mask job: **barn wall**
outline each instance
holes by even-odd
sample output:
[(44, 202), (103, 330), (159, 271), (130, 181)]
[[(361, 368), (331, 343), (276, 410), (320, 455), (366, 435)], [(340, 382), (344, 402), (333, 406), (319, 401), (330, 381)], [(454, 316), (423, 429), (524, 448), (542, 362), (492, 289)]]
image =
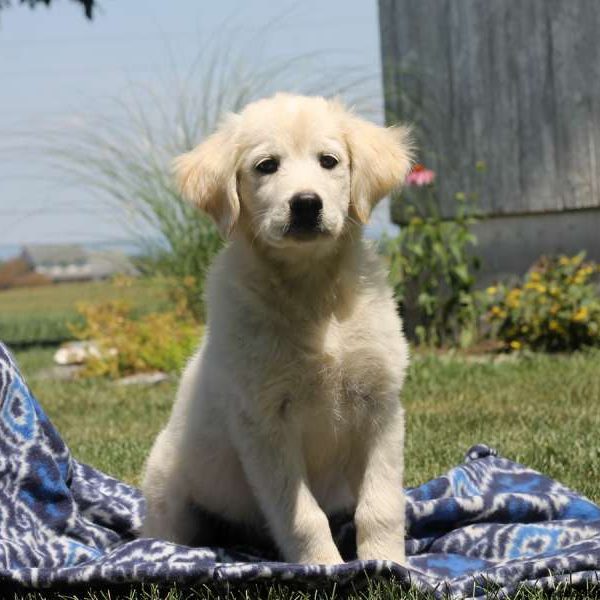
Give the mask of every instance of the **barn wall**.
[[(414, 123), (425, 161), (438, 172), (445, 213), (452, 214), (454, 194), (459, 191), (478, 193), (482, 210), (492, 216), (546, 213), (600, 207), (600, 0), (379, 0), (381, 38), (386, 114), (389, 122), (400, 120)], [(483, 178), (474, 167), (479, 160), (487, 165)]]
[(575, 255), (585, 248), (588, 257), (600, 262), (600, 209), (566, 211), (562, 213), (551, 212), (540, 214), (511, 216), (489, 219), (475, 226), (474, 231), (478, 239), (477, 254), (482, 260), (482, 270), (479, 275), (479, 286), (485, 286), (494, 281), (507, 279), (512, 275), (524, 273), (542, 254), (560, 254)]

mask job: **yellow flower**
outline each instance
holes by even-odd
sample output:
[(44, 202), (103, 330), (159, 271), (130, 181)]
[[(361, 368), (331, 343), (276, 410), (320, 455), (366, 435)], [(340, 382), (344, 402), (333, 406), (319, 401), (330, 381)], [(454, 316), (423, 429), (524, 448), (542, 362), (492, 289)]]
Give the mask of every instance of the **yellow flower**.
[(557, 331), (559, 329), (559, 325), (558, 321), (554, 320), (551, 320), (549, 324), (549, 329), (553, 331)]
[(536, 291), (540, 293), (545, 293), (547, 289), (546, 287), (537, 281), (531, 281), (525, 284), (525, 289), (531, 289)]
[(506, 300), (506, 304), (511, 308), (515, 308), (519, 306), (521, 294), (521, 289), (516, 288), (511, 290), (507, 296)]
[(490, 313), (491, 311), (492, 316), (497, 317), (501, 319), (503, 319), (507, 317), (507, 312), (504, 310), (499, 306), (496, 305), (492, 307)]
[(571, 264), (576, 265), (578, 265), (582, 263), (583, 261), (583, 255), (577, 255), (571, 258)]
[(514, 340), (510, 342), (510, 347), (515, 350), (519, 350), (522, 346), (521, 342)]
[(560, 305), (558, 304), (553, 304), (551, 308), (550, 309), (550, 313), (553, 315), (557, 314), (557, 313), (560, 309)]
[(570, 264), (570, 262), (569, 258), (565, 256), (561, 256), (559, 259), (559, 264), (562, 266), (566, 266)]
[(577, 322), (581, 322), (586, 320), (589, 314), (587, 307), (582, 307), (572, 316), (572, 320)]
[(497, 287), (493, 286), (489, 287), (488, 287), (486, 291), (488, 295), (494, 295), (497, 293), (498, 289)]
[(541, 278), (541, 276), (539, 272), (535, 271), (530, 274), (530, 280), (533, 282), (539, 282)]

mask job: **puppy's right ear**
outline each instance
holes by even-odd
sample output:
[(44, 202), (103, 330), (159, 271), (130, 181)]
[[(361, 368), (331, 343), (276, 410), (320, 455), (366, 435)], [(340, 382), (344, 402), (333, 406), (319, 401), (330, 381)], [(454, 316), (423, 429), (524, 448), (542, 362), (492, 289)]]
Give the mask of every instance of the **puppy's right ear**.
[(231, 234), (239, 217), (240, 209), (236, 178), (237, 154), (234, 139), (237, 127), (238, 115), (229, 115), (216, 132), (194, 149), (176, 158), (172, 164), (178, 189), (184, 198), (209, 214), (215, 222), (222, 236), (226, 239)]

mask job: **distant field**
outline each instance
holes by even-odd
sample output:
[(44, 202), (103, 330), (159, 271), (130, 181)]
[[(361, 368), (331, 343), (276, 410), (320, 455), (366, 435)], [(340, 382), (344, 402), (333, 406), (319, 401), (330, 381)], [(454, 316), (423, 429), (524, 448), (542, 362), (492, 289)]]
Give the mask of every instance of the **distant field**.
[(137, 309), (143, 312), (153, 310), (169, 302), (164, 285), (148, 279), (135, 279), (128, 287), (118, 287), (109, 282), (95, 282), (69, 283), (29, 288), (20, 288), (0, 291), (0, 340), (13, 345), (24, 345), (38, 343), (56, 343), (72, 338), (67, 324), (77, 322), (78, 317), (76, 307), (78, 303), (100, 302), (112, 299), (122, 299), (130, 302)]

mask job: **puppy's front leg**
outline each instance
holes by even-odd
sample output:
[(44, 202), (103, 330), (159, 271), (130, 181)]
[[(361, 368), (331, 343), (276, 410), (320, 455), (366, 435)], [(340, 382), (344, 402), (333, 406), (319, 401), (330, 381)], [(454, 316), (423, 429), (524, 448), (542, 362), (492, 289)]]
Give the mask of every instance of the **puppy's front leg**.
[(405, 559), (405, 502), (403, 488), (403, 472), (404, 412), (395, 398), (391, 415), (386, 415), (385, 421), (376, 425), (365, 441), (365, 445), (360, 449), (350, 477), (357, 497), (357, 508), (355, 514), (355, 522), (357, 533), (357, 552), (359, 560), (386, 559), (402, 564)]
[(333, 540), (327, 517), (316, 501), (309, 488), (299, 435), (282, 423), (266, 422), (246, 416), (237, 418), (235, 440), (245, 473), (277, 545), (288, 562), (323, 564), (339, 564), (343, 561)]

